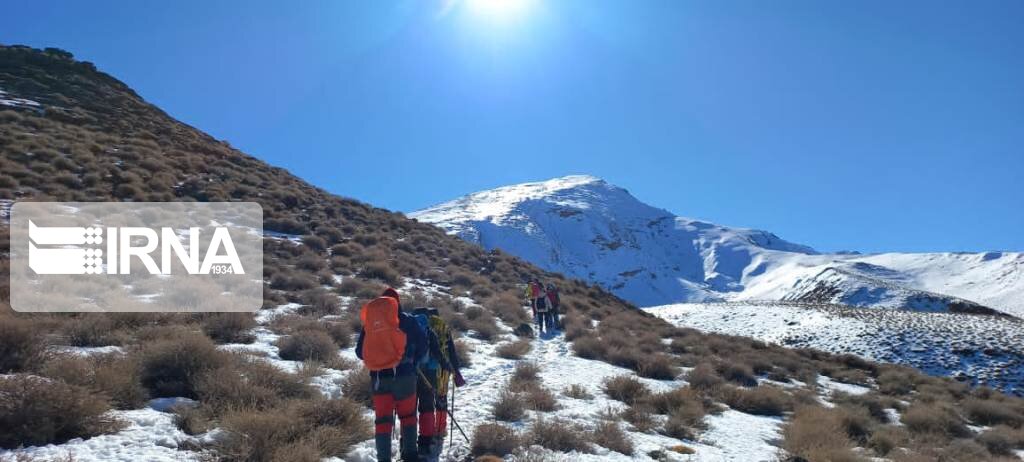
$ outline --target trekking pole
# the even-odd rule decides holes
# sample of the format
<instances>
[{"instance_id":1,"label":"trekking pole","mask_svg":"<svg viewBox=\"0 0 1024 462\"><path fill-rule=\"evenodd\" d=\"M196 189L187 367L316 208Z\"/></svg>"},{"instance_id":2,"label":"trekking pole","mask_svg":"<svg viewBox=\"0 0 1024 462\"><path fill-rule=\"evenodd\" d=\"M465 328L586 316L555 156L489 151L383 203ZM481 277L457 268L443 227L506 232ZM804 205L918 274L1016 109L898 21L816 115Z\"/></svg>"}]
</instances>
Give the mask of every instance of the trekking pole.
<instances>
[{"instance_id":1,"label":"trekking pole","mask_svg":"<svg viewBox=\"0 0 1024 462\"><path fill-rule=\"evenodd\" d=\"M457 422L453 414L454 404L454 389L453 392L453 410L446 409L446 413L450 416L451 422L459 431L466 440L467 444L471 442L461 427ZM429 381L420 369L416 369L419 376L425 383L432 393L436 395L436 391Z\"/></svg>"}]
</instances>

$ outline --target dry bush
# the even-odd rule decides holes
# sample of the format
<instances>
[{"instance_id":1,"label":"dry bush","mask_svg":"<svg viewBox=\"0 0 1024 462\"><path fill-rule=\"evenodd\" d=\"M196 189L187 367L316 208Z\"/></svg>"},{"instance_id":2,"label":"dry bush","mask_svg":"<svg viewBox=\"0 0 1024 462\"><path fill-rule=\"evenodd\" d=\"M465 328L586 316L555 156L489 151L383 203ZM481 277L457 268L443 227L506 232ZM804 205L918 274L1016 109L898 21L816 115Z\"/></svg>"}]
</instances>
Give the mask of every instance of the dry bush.
<instances>
[{"instance_id":1,"label":"dry bush","mask_svg":"<svg viewBox=\"0 0 1024 462\"><path fill-rule=\"evenodd\" d=\"M918 380L917 375L906 369L889 369L881 372L877 378L878 389L881 393L889 395L898 396L905 395L915 390L917 385Z\"/></svg>"},{"instance_id":2,"label":"dry bush","mask_svg":"<svg viewBox=\"0 0 1024 462\"><path fill-rule=\"evenodd\" d=\"M197 379L195 385L196 394L203 405L219 412L236 409L263 409L276 405L283 399L309 399L317 395L315 390L309 386L305 377L287 372L259 358L239 354L231 356L231 361L217 369L206 372Z\"/></svg>"},{"instance_id":3,"label":"dry bush","mask_svg":"<svg viewBox=\"0 0 1024 462\"><path fill-rule=\"evenodd\" d=\"M301 312L302 314L319 318L324 316L337 314L340 313L340 304L338 296L322 288L315 288L317 289L308 290L302 293L300 297L302 305Z\"/></svg>"},{"instance_id":4,"label":"dry bush","mask_svg":"<svg viewBox=\"0 0 1024 462\"><path fill-rule=\"evenodd\" d=\"M335 360L338 355L338 348L333 339L325 332L321 330L304 330L292 335L278 339L275 344L279 349L279 355L282 359L296 361L304 361L311 360L326 363Z\"/></svg>"},{"instance_id":5,"label":"dry bush","mask_svg":"<svg viewBox=\"0 0 1024 462\"><path fill-rule=\"evenodd\" d=\"M909 433L902 427L886 425L878 427L874 430L867 443L867 447L873 450L878 455L884 457L889 455L895 448L907 446L910 439Z\"/></svg>"},{"instance_id":6,"label":"dry bush","mask_svg":"<svg viewBox=\"0 0 1024 462\"><path fill-rule=\"evenodd\" d=\"M47 346L43 336L32 322L11 316L0 316L0 373L25 371L38 365L45 359Z\"/></svg>"},{"instance_id":7,"label":"dry bush","mask_svg":"<svg viewBox=\"0 0 1024 462\"><path fill-rule=\"evenodd\" d=\"M466 326L469 332L471 337L490 342L494 340L501 332L496 323L495 318L485 311L483 315L472 317L466 316L467 320ZM467 314L474 309L479 310L478 306L467 309Z\"/></svg>"},{"instance_id":8,"label":"dry bush","mask_svg":"<svg viewBox=\"0 0 1024 462\"><path fill-rule=\"evenodd\" d=\"M622 419L631 424L638 432L648 432L654 429L658 424L650 407L643 404L638 404L626 408L621 414Z\"/></svg>"},{"instance_id":9,"label":"dry bush","mask_svg":"<svg viewBox=\"0 0 1024 462\"><path fill-rule=\"evenodd\" d=\"M82 347L120 345L127 341L125 332L119 330L113 316L105 313L83 313L73 318L69 318L63 325L61 330L69 345Z\"/></svg>"},{"instance_id":10,"label":"dry bush","mask_svg":"<svg viewBox=\"0 0 1024 462\"><path fill-rule=\"evenodd\" d=\"M342 382L341 387L343 396L355 402L360 403L367 407L372 409L372 384L369 370L364 366L359 369L349 372Z\"/></svg>"},{"instance_id":11,"label":"dry bush","mask_svg":"<svg viewBox=\"0 0 1024 462\"><path fill-rule=\"evenodd\" d=\"M598 423L591 433L591 440L598 445L619 453L630 456L634 455L634 447L631 439L622 429L617 422L611 421L604 421Z\"/></svg>"},{"instance_id":12,"label":"dry bush","mask_svg":"<svg viewBox=\"0 0 1024 462\"><path fill-rule=\"evenodd\" d=\"M994 455L1003 456L1012 456L1014 450L1024 448L1024 430L1003 425L999 425L983 432L976 438L977 442L986 447L988 451Z\"/></svg>"},{"instance_id":13,"label":"dry bush","mask_svg":"<svg viewBox=\"0 0 1024 462\"><path fill-rule=\"evenodd\" d=\"M380 281L391 286L396 286L401 284L401 275L385 262L369 262L359 272L359 276L368 279Z\"/></svg>"},{"instance_id":14,"label":"dry bush","mask_svg":"<svg viewBox=\"0 0 1024 462\"><path fill-rule=\"evenodd\" d=\"M217 349L215 344L205 335L189 332L177 338L159 340L143 345L134 358L140 365L140 379L143 386L148 389L153 397L179 397L197 398L195 386L199 377L205 373L224 366L230 361L230 355Z\"/></svg>"},{"instance_id":15,"label":"dry bush","mask_svg":"<svg viewBox=\"0 0 1024 462\"><path fill-rule=\"evenodd\" d=\"M572 347L575 354L580 358L597 360L604 358L607 353L607 346L599 338L587 336L589 337L580 337L573 341Z\"/></svg>"},{"instance_id":16,"label":"dry bush","mask_svg":"<svg viewBox=\"0 0 1024 462\"><path fill-rule=\"evenodd\" d=\"M717 369L720 376L727 381L745 387L752 387L757 385L757 380L753 370L749 365L741 363L731 363L721 363Z\"/></svg>"},{"instance_id":17,"label":"dry bush","mask_svg":"<svg viewBox=\"0 0 1024 462\"><path fill-rule=\"evenodd\" d=\"M524 306L520 297L517 296L515 292L503 292L489 299L484 305L489 307L506 325L512 326L516 326L520 324L531 322L530 316Z\"/></svg>"},{"instance_id":18,"label":"dry bush","mask_svg":"<svg viewBox=\"0 0 1024 462\"><path fill-rule=\"evenodd\" d=\"M461 364L463 368L469 368L472 364L472 359L473 349L472 345L465 341L460 339L455 341L455 349Z\"/></svg>"},{"instance_id":19,"label":"dry bush","mask_svg":"<svg viewBox=\"0 0 1024 462\"><path fill-rule=\"evenodd\" d=\"M484 423L477 426L474 430L470 450L470 454L475 457L479 457L488 455L500 457L508 456L518 449L522 444L520 436L511 428L505 425L496 423Z\"/></svg>"},{"instance_id":20,"label":"dry bush","mask_svg":"<svg viewBox=\"0 0 1024 462\"><path fill-rule=\"evenodd\" d=\"M496 352L497 356L507 359L517 360L528 354L531 348L531 341L524 339L503 343L497 347Z\"/></svg>"},{"instance_id":21,"label":"dry bush","mask_svg":"<svg viewBox=\"0 0 1024 462\"><path fill-rule=\"evenodd\" d=\"M578 384L572 384L564 390L563 394L571 398L583 400L589 400L593 399L593 395L584 387Z\"/></svg>"},{"instance_id":22,"label":"dry bush","mask_svg":"<svg viewBox=\"0 0 1024 462\"><path fill-rule=\"evenodd\" d=\"M782 446L790 455L799 457L809 461L830 461L841 462L862 460L851 451L852 445L845 433L843 426L842 416L838 413L826 408L811 406L799 408L790 420L783 428L783 439Z\"/></svg>"},{"instance_id":23,"label":"dry bush","mask_svg":"<svg viewBox=\"0 0 1024 462\"><path fill-rule=\"evenodd\" d=\"M638 366L637 371L640 376L660 380L671 380L675 378L678 372L671 357L667 355L658 353L658 354L649 355L641 359Z\"/></svg>"},{"instance_id":24,"label":"dry bush","mask_svg":"<svg viewBox=\"0 0 1024 462\"><path fill-rule=\"evenodd\" d=\"M907 409L901 417L901 421L911 433L928 435L946 439L966 437L972 434L961 418L949 407L936 405L914 404Z\"/></svg>"},{"instance_id":25,"label":"dry bush","mask_svg":"<svg viewBox=\"0 0 1024 462\"><path fill-rule=\"evenodd\" d=\"M0 448L15 448L23 446L37 446L62 443L74 438L86 438L118 430L121 424L107 414L111 406L107 399L84 388L36 376L16 374L0 377L0 423Z\"/></svg>"},{"instance_id":26,"label":"dry bush","mask_svg":"<svg viewBox=\"0 0 1024 462\"><path fill-rule=\"evenodd\" d=\"M984 400L975 398L971 398L964 401L961 405L967 418L975 424L984 426L1005 425L1013 427L1021 427L1024 423L1024 416L1019 407L1015 407L1010 403L1004 401L990 400Z\"/></svg>"},{"instance_id":27,"label":"dry bush","mask_svg":"<svg viewBox=\"0 0 1024 462\"><path fill-rule=\"evenodd\" d=\"M308 460L311 455L315 461L327 457L344 457L354 445L372 437L371 423L365 416L361 407L349 400L342 398L333 400L323 399L287 402L278 407L260 411L242 410L228 413L220 420L226 437L218 439L214 446L219 460L230 461L263 461Z\"/></svg>"},{"instance_id":28,"label":"dry bush","mask_svg":"<svg viewBox=\"0 0 1024 462\"><path fill-rule=\"evenodd\" d=\"M530 361L523 361L515 364L512 377L510 379L510 387L515 390L534 384L538 383L540 380L539 374L541 369L537 363Z\"/></svg>"},{"instance_id":29,"label":"dry bush","mask_svg":"<svg viewBox=\"0 0 1024 462\"><path fill-rule=\"evenodd\" d=\"M650 394L649 388L631 375L623 375L609 378L603 383L603 391L609 398L632 405Z\"/></svg>"},{"instance_id":30,"label":"dry bush","mask_svg":"<svg viewBox=\"0 0 1024 462\"><path fill-rule=\"evenodd\" d=\"M561 419L549 419L538 418L529 429L528 438L531 443L554 451L587 453L591 452L588 435L584 430L577 425L569 421Z\"/></svg>"},{"instance_id":31,"label":"dry bush","mask_svg":"<svg viewBox=\"0 0 1024 462\"><path fill-rule=\"evenodd\" d=\"M116 409L137 409L143 406L149 397L147 390L141 386L139 364L135 361L117 354L85 357L72 355L58 356L47 361L41 369L44 376L63 381L68 384L83 387L97 394L107 397Z\"/></svg>"},{"instance_id":32,"label":"dry bush","mask_svg":"<svg viewBox=\"0 0 1024 462\"><path fill-rule=\"evenodd\" d=\"M521 420L525 415L527 404L523 396L505 387L499 393L498 398L492 406L492 414L496 420L508 422L513 422Z\"/></svg>"},{"instance_id":33,"label":"dry bush","mask_svg":"<svg viewBox=\"0 0 1024 462\"><path fill-rule=\"evenodd\" d=\"M528 387L524 390L526 404L529 409L541 412L552 412L558 410L560 407L556 396L551 391L539 384Z\"/></svg>"},{"instance_id":34,"label":"dry bush","mask_svg":"<svg viewBox=\"0 0 1024 462\"><path fill-rule=\"evenodd\" d=\"M290 274L276 273L270 279L270 288L273 289L294 292L312 289L318 286L316 279L305 273L294 273Z\"/></svg>"},{"instance_id":35,"label":"dry bush","mask_svg":"<svg viewBox=\"0 0 1024 462\"><path fill-rule=\"evenodd\" d=\"M749 389L727 386L719 392L721 400L734 409L743 412L757 415L778 416L793 409L794 401L792 397L782 389L776 387L764 386Z\"/></svg>"},{"instance_id":36,"label":"dry bush","mask_svg":"<svg viewBox=\"0 0 1024 462\"><path fill-rule=\"evenodd\" d=\"M642 399L642 403L648 406L654 413L665 415L669 414L678 408L687 407L694 403L710 411L714 405L711 400L705 397L690 387L682 387L673 390L652 394Z\"/></svg>"},{"instance_id":37,"label":"dry bush","mask_svg":"<svg viewBox=\"0 0 1024 462\"><path fill-rule=\"evenodd\" d=\"M724 384L724 379L716 372L714 367L707 363L700 363L688 373L686 378L690 386L695 389L708 392L712 392Z\"/></svg>"},{"instance_id":38,"label":"dry bush","mask_svg":"<svg viewBox=\"0 0 1024 462\"><path fill-rule=\"evenodd\" d=\"M203 332L216 342L221 343L251 343L255 338L251 330L257 325L254 316L250 313L210 313L202 319L202 326Z\"/></svg>"}]
</instances>

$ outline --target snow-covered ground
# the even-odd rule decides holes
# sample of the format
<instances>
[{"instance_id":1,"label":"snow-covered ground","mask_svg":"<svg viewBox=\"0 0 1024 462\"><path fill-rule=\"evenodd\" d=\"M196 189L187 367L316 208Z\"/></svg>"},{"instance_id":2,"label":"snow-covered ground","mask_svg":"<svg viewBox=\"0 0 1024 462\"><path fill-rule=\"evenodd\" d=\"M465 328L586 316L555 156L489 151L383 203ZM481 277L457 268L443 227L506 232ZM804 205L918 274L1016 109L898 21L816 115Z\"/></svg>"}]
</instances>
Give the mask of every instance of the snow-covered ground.
<instances>
[{"instance_id":1,"label":"snow-covered ground","mask_svg":"<svg viewBox=\"0 0 1024 462\"><path fill-rule=\"evenodd\" d=\"M415 219L433 224L488 249L498 248L553 271L597 283L641 307L683 302L792 299L853 305L948 312L950 304L970 301L1017 316L1024 316L1024 254L1018 252L956 253L819 254L811 248L783 240L768 231L727 227L682 217L639 201L625 190L591 176L571 176L542 182L514 185L478 192L409 215Z\"/></svg>"},{"instance_id":2,"label":"snow-covered ground","mask_svg":"<svg viewBox=\"0 0 1024 462\"><path fill-rule=\"evenodd\" d=\"M750 337L791 347L811 347L835 353L852 353L877 361L909 365L934 375L949 376L975 383L983 383L1014 393L1024 393L1024 322L1008 317L944 313L926 313L892 310L870 310L839 306L780 303L722 303L680 304L649 308L645 310L677 325L695 328L703 331Z\"/></svg>"}]
</instances>

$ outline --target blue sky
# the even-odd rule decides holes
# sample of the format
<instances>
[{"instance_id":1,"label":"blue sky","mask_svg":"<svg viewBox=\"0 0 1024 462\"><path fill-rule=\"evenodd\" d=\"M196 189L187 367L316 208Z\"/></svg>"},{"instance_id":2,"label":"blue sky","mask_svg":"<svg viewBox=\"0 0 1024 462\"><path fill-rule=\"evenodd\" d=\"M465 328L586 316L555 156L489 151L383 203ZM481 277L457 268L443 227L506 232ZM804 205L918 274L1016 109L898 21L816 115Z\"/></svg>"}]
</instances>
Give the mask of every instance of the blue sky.
<instances>
[{"instance_id":1,"label":"blue sky","mask_svg":"<svg viewBox=\"0 0 1024 462\"><path fill-rule=\"evenodd\" d=\"M823 250L855 249L863 251L1024 250L1024 2L1015 0L957 1L829 1L455 0L276 2L35 1L7 2L0 43L63 47L122 80L174 116L330 191L392 209L410 211L477 190L576 173L590 173L631 190L639 199L682 215L730 225L762 228Z\"/></svg>"}]
</instances>

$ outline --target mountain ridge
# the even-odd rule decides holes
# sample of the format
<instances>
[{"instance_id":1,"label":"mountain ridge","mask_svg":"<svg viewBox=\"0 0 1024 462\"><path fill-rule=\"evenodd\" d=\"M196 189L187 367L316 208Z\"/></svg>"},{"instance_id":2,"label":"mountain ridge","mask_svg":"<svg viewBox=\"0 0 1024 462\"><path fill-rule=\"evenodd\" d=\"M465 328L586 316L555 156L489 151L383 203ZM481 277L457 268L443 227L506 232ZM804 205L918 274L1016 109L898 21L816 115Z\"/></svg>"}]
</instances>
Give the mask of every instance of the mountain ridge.
<instances>
[{"instance_id":1,"label":"mountain ridge","mask_svg":"<svg viewBox=\"0 0 1024 462\"><path fill-rule=\"evenodd\" d=\"M1012 252L855 253L820 253L813 248L783 240L771 232L747 228L734 228L678 216L635 199L628 191L591 175L573 175L544 181L525 183L476 192L408 215L439 226L447 232L488 248L501 248L545 268L592 281L641 306L686 302L753 300L802 300L930 311L1002 312L1017 316L1024 314L1024 279L1024 254ZM829 267L833 270L829 282L820 278Z\"/></svg>"}]
</instances>

